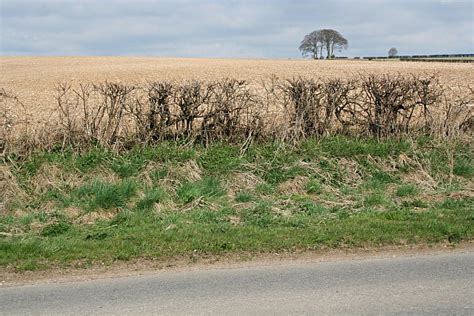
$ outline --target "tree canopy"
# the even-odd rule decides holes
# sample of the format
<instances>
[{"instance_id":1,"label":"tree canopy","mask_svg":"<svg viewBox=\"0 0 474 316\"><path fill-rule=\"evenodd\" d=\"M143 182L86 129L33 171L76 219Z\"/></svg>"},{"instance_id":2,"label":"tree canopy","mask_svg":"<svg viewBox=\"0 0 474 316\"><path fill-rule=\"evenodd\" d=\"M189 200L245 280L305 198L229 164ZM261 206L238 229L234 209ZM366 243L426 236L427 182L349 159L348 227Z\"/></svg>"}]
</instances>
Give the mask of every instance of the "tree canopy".
<instances>
[{"instance_id":1,"label":"tree canopy","mask_svg":"<svg viewBox=\"0 0 474 316\"><path fill-rule=\"evenodd\" d=\"M389 57L396 57L398 54L398 50L394 47L393 47L389 49L388 54Z\"/></svg>"},{"instance_id":2,"label":"tree canopy","mask_svg":"<svg viewBox=\"0 0 474 316\"><path fill-rule=\"evenodd\" d=\"M347 39L342 36L338 31L330 29L320 29L312 32L306 35L300 44L299 49L304 57L309 56L315 59L319 58L323 58L323 51L326 50L326 58L334 58L334 51L337 50L347 49L348 45Z\"/></svg>"}]
</instances>

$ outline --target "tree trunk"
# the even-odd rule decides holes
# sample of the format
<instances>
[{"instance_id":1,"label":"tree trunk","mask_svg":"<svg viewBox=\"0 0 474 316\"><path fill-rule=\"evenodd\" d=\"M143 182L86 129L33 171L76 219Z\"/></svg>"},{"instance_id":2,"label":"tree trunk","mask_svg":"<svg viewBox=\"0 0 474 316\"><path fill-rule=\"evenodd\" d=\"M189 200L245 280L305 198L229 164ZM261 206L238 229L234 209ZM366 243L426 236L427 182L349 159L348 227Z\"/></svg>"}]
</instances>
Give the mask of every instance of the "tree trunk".
<instances>
[{"instance_id":1,"label":"tree trunk","mask_svg":"<svg viewBox=\"0 0 474 316\"><path fill-rule=\"evenodd\" d=\"M327 41L326 43L327 55L327 59L330 59L331 55L331 45L330 41Z\"/></svg>"}]
</instances>

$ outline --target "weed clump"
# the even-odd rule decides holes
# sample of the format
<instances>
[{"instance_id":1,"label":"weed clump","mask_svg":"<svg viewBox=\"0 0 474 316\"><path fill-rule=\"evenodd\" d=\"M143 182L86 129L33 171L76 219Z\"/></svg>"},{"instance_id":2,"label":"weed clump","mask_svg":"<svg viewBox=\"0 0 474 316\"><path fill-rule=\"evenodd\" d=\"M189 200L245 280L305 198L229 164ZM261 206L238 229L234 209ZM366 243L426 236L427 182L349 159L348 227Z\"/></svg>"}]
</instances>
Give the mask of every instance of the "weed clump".
<instances>
[{"instance_id":1,"label":"weed clump","mask_svg":"<svg viewBox=\"0 0 474 316\"><path fill-rule=\"evenodd\" d=\"M136 193L137 186L134 181L126 180L116 184L97 180L90 183L87 183L78 188L73 194L76 201L80 205L84 205L89 212L97 209L106 209L117 208L126 206L126 204Z\"/></svg>"},{"instance_id":2,"label":"weed clump","mask_svg":"<svg viewBox=\"0 0 474 316\"><path fill-rule=\"evenodd\" d=\"M402 185L398 187L396 191L396 195L399 197L404 197L413 196L417 194L418 192L418 190L416 186L412 185L408 184L410 185Z\"/></svg>"},{"instance_id":3,"label":"weed clump","mask_svg":"<svg viewBox=\"0 0 474 316\"><path fill-rule=\"evenodd\" d=\"M136 208L140 210L146 210L152 208L155 203L157 203L161 202L166 199L167 195L165 191L161 189L157 188L154 188L150 189L145 192L145 196L139 201L137 203Z\"/></svg>"},{"instance_id":4,"label":"weed clump","mask_svg":"<svg viewBox=\"0 0 474 316\"><path fill-rule=\"evenodd\" d=\"M217 197L223 195L225 192L221 185L219 180L215 178L210 177L199 181L193 182L189 182L185 183L178 188L177 193L178 200L182 203L189 203L199 198L208 198Z\"/></svg>"},{"instance_id":5,"label":"weed clump","mask_svg":"<svg viewBox=\"0 0 474 316\"><path fill-rule=\"evenodd\" d=\"M56 223L50 224L44 227L41 232L41 235L47 237L53 237L61 235L67 232L71 229L71 225L65 222L60 222Z\"/></svg>"}]
</instances>

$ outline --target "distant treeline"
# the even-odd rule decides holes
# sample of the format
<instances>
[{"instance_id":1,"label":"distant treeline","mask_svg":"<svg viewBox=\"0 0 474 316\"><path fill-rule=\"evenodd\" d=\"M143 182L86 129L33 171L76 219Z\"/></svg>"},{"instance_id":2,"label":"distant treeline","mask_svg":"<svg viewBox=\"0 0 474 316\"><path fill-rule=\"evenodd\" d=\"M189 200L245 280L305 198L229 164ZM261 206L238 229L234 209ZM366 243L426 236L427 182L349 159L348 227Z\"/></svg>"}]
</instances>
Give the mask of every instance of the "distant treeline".
<instances>
[{"instance_id":1,"label":"distant treeline","mask_svg":"<svg viewBox=\"0 0 474 316\"><path fill-rule=\"evenodd\" d=\"M435 55L410 55L398 56L386 57L376 56L362 57L362 58L367 60L380 59L397 59L409 61L424 59L438 59L437 61L441 60L452 61L451 58L474 58L474 54L437 54ZM358 59L360 58L355 58Z\"/></svg>"},{"instance_id":2,"label":"distant treeline","mask_svg":"<svg viewBox=\"0 0 474 316\"><path fill-rule=\"evenodd\" d=\"M447 58L401 58L400 61L409 62L435 62L454 63L474 63L474 58Z\"/></svg>"},{"instance_id":3,"label":"distant treeline","mask_svg":"<svg viewBox=\"0 0 474 316\"><path fill-rule=\"evenodd\" d=\"M386 56L379 56L357 57L353 57L352 59L361 60L359 59L368 60L379 60L398 59L404 61L424 61L431 62L429 61L436 62L465 62L467 63L474 62L474 54L438 54L436 55L414 55L394 56L390 57ZM342 56L340 57L335 57L331 59L350 59L349 57ZM319 59L324 59L323 57Z\"/></svg>"},{"instance_id":4,"label":"distant treeline","mask_svg":"<svg viewBox=\"0 0 474 316\"><path fill-rule=\"evenodd\" d=\"M474 54L439 54L437 55L421 55L403 56L398 56L398 58L457 58L470 57L474 57Z\"/></svg>"}]
</instances>

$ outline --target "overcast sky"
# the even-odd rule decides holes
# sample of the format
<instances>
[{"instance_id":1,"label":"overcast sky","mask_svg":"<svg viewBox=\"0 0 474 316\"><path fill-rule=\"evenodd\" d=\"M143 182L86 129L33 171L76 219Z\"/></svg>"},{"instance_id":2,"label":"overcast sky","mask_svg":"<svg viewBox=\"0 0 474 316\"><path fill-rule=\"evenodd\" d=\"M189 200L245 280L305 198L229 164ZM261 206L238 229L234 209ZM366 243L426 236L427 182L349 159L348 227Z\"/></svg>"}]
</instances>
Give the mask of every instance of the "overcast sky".
<instances>
[{"instance_id":1,"label":"overcast sky","mask_svg":"<svg viewBox=\"0 0 474 316\"><path fill-rule=\"evenodd\" d=\"M474 0L285 0L158 0L154 1L94 0L55 1L51 0L1 0L1 36L0 49L1 55L140 55L190 57L246 57L269 58L300 58L298 47L304 35L316 29L331 28L339 31L349 40L349 50L338 55L355 56L386 55L389 48L395 45L402 54L474 53Z\"/></svg>"}]
</instances>

